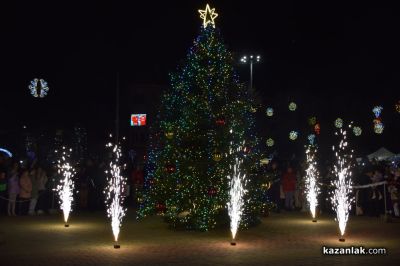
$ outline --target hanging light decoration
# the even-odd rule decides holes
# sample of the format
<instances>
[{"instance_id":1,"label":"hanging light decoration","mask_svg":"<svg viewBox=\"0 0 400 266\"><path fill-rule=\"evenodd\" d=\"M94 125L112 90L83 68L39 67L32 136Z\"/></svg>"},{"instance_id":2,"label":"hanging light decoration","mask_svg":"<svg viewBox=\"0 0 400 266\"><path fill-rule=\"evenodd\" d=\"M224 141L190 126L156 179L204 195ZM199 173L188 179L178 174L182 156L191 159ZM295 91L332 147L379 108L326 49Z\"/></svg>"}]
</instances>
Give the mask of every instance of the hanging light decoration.
<instances>
[{"instance_id":1,"label":"hanging light decoration","mask_svg":"<svg viewBox=\"0 0 400 266\"><path fill-rule=\"evenodd\" d=\"M266 110L266 114L268 117L272 117L274 114L274 109L272 107L268 107Z\"/></svg>"},{"instance_id":2,"label":"hanging light decoration","mask_svg":"<svg viewBox=\"0 0 400 266\"><path fill-rule=\"evenodd\" d=\"M312 134L308 135L308 140L310 145L314 145L315 140L316 136L315 134Z\"/></svg>"},{"instance_id":3,"label":"hanging light decoration","mask_svg":"<svg viewBox=\"0 0 400 266\"><path fill-rule=\"evenodd\" d=\"M289 134L289 139L293 141L297 139L298 137L298 132L296 131L291 131Z\"/></svg>"},{"instance_id":4,"label":"hanging light decoration","mask_svg":"<svg viewBox=\"0 0 400 266\"><path fill-rule=\"evenodd\" d=\"M317 122L317 120L315 116L311 117L308 119L308 122L310 126L314 126Z\"/></svg>"},{"instance_id":5,"label":"hanging light decoration","mask_svg":"<svg viewBox=\"0 0 400 266\"><path fill-rule=\"evenodd\" d=\"M266 142L267 146L270 147L274 146L274 140L272 138L268 138Z\"/></svg>"},{"instance_id":6,"label":"hanging light decoration","mask_svg":"<svg viewBox=\"0 0 400 266\"><path fill-rule=\"evenodd\" d=\"M47 82L43 79L39 79L35 78L35 79L31 81L29 86L28 87L32 96L36 98L44 98L47 94L49 90L49 88Z\"/></svg>"},{"instance_id":7,"label":"hanging light decoration","mask_svg":"<svg viewBox=\"0 0 400 266\"><path fill-rule=\"evenodd\" d=\"M360 136L362 133L362 129L360 128L362 127L356 126L353 128L353 132L355 136Z\"/></svg>"},{"instance_id":8,"label":"hanging light decoration","mask_svg":"<svg viewBox=\"0 0 400 266\"><path fill-rule=\"evenodd\" d=\"M343 120L341 118L337 118L335 121L335 127L338 128L342 128L343 124Z\"/></svg>"},{"instance_id":9,"label":"hanging light decoration","mask_svg":"<svg viewBox=\"0 0 400 266\"><path fill-rule=\"evenodd\" d=\"M297 104L294 102L290 102L289 105L289 110L291 111L295 111L297 108Z\"/></svg>"}]
</instances>

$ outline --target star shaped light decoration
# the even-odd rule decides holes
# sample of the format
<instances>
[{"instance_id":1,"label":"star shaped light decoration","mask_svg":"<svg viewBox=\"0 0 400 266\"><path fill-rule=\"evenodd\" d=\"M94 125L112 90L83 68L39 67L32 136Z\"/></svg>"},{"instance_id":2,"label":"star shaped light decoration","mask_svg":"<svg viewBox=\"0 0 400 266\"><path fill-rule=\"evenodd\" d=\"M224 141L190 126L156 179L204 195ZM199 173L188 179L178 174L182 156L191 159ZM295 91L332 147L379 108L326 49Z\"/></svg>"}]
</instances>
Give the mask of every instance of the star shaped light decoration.
<instances>
[{"instance_id":1,"label":"star shaped light decoration","mask_svg":"<svg viewBox=\"0 0 400 266\"><path fill-rule=\"evenodd\" d=\"M207 3L205 10L198 10L198 11L200 14L200 18L203 19L203 25L205 29L210 23L215 29L215 24L214 20L218 15L219 14L215 13L215 8L212 8L212 10L208 4Z\"/></svg>"}]
</instances>

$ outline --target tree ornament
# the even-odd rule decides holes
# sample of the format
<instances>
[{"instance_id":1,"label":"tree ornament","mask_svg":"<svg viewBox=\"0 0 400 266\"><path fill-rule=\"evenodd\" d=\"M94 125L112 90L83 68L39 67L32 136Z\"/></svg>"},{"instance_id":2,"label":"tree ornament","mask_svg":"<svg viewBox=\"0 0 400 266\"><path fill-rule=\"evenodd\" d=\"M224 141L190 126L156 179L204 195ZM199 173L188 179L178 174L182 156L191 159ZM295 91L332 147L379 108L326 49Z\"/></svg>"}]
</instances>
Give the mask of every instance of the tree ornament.
<instances>
[{"instance_id":1,"label":"tree ornament","mask_svg":"<svg viewBox=\"0 0 400 266\"><path fill-rule=\"evenodd\" d=\"M217 193L217 191L215 187L211 187L210 189L209 187L208 194L210 196L215 196Z\"/></svg>"},{"instance_id":2,"label":"tree ornament","mask_svg":"<svg viewBox=\"0 0 400 266\"><path fill-rule=\"evenodd\" d=\"M165 168L165 170L169 173L174 173L176 169L175 165L171 163L168 163Z\"/></svg>"},{"instance_id":3,"label":"tree ornament","mask_svg":"<svg viewBox=\"0 0 400 266\"><path fill-rule=\"evenodd\" d=\"M225 119L223 118L219 118L216 120L216 124L220 126L225 125Z\"/></svg>"},{"instance_id":4,"label":"tree ornament","mask_svg":"<svg viewBox=\"0 0 400 266\"><path fill-rule=\"evenodd\" d=\"M268 107L266 110L266 114L268 117L272 117L274 114L274 109L272 107Z\"/></svg>"},{"instance_id":5,"label":"tree ornament","mask_svg":"<svg viewBox=\"0 0 400 266\"><path fill-rule=\"evenodd\" d=\"M166 210L166 205L162 203L157 203L155 207L156 210L158 214L164 214Z\"/></svg>"},{"instance_id":6,"label":"tree ornament","mask_svg":"<svg viewBox=\"0 0 400 266\"><path fill-rule=\"evenodd\" d=\"M168 139L172 139L174 137L174 133L172 132L166 132L165 135L167 138Z\"/></svg>"},{"instance_id":7,"label":"tree ornament","mask_svg":"<svg viewBox=\"0 0 400 266\"><path fill-rule=\"evenodd\" d=\"M297 108L297 104L294 102L290 102L289 106L289 110L291 111L295 111Z\"/></svg>"},{"instance_id":8,"label":"tree ornament","mask_svg":"<svg viewBox=\"0 0 400 266\"><path fill-rule=\"evenodd\" d=\"M40 98L44 98L47 94L49 90L49 88L47 82L43 79L39 79L35 78L35 79L31 81L30 85L28 87L32 96L36 98L38 97ZM38 91L39 89L39 93Z\"/></svg>"},{"instance_id":9,"label":"tree ornament","mask_svg":"<svg viewBox=\"0 0 400 266\"><path fill-rule=\"evenodd\" d=\"M220 152L217 150L215 150L213 155L213 159L215 162L219 162L222 158L222 156L221 152Z\"/></svg>"}]
</instances>

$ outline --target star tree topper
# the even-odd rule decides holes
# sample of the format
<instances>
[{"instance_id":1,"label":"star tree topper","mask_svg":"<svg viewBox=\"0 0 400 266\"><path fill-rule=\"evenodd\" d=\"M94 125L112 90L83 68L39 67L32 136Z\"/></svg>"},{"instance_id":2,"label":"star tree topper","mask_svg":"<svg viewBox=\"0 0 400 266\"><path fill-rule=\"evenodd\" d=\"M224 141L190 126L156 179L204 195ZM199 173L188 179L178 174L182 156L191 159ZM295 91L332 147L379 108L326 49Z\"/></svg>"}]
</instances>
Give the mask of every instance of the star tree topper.
<instances>
[{"instance_id":1,"label":"star tree topper","mask_svg":"<svg viewBox=\"0 0 400 266\"><path fill-rule=\"evenodd\" d=\"M207 3L205 10L198 10L198 11L200 14L200 18L203 19L203 25L205 29L210 23L215 29L215 24L214 20L218 15L219 14L215 13L215 8L212 8L212 10L208 4Z\"/></svg>"}]
</instances>

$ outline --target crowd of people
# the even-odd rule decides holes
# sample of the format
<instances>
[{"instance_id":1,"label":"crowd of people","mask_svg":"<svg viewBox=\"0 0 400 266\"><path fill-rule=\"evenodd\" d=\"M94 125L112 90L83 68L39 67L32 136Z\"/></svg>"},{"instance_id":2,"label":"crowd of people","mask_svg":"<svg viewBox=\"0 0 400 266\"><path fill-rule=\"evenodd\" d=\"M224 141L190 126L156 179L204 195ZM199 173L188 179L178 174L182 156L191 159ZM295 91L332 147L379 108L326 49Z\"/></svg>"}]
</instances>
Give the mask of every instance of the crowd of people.
<instances>
[{"instance_id":1,"label":"crowd of people","mask_svg":"<svg viewBox=\"0 0 400 266\"><path fill-rule=\"evenodd\" d=\"M44 163L40 163L37 159L30 161L29 160L21 161L0 155L0 215L7 215L11 216L24 215L38 215L47 214L54 210L58 209L59 205L56 188L62 178L59 174L55 165L51 165ZM98 161L93 159L88 159L74 167L76 174L72 177L75 185L74 194L74 209L94 211L105 209L104 194L103 192L106 185L107 176L105 172L106 168L106 164L102 161ZM135 200L133 196L136 188L139 189L143 186L144 179L143 166L131 166L126 169L124 175L129 176L127 184L126 193L127 198L126 203L127 206L134 206Z\"/></svg>"},{"instance_id":2,"label":"crowd of people","mask_svg":"<svg viewBox=\"0 0 400 266\"><path fill-rule=\"evenodd\" d=\"M39 215L49 213L50 210L59 208L55 189L61 177L58 173L55 165L50 166L39 163L37 159L23 162L0 155L0 215ZM400 218L399 204L400 200L400 169L393 164L380 164L373 162L365 166L356 167L353 172L353 178L355 205L352 211L356 215L378 216L387 213ZM263 187L265 191L265 205L273 208L276 212L297 210L308 211L304 185L305 165L287 164L280 164L275 160L268 164L264 170L264 175L269 185ZM89 210L93 211L105 209L104 196L103 192L106 185L106 164L100 160L88 159L76 165L76 173L73 178L75 185L74 210ZM127 176L126 201L127 206L136 207L138 192L142 189L144 181L144 170L142 165L135 165L131 164L125 169L123 174ZM320 190L318 211L323 212L332 212L330 198L332 187L331 182L335 177L330 167L323 167L327 170L320 173Z\"/></svg>"},{"instance_id":3,"label":"crowd of people","mask_svg":"<svg viewBox=\"0 0 400 266\"><path fill-rule=\"evenodd\" d=\"M379 163L375 161L371 161L367 166L363 165L358 166L353 172L353 187L355 207L352 212L356 215L379 216L386 213L395 217L400 217L399 206L400 194L400 168L392 164ZM296 167L292 164L286 164L281 167L277 161L273 161L265 168L265 176L269 183L268 190L265 191L266 196L264 199L273 203L273 208L278 214L281 210L290 211L297 210L308 211L305 190L304 178L305 172L305 165L301 165ZM330 197L333 188L332 183L335 177L331 168L326 167L326 171L320 173L319 183L320 191L318 202L319 202L319 212L332 212Z\"/></svg>"}]
</instances>

